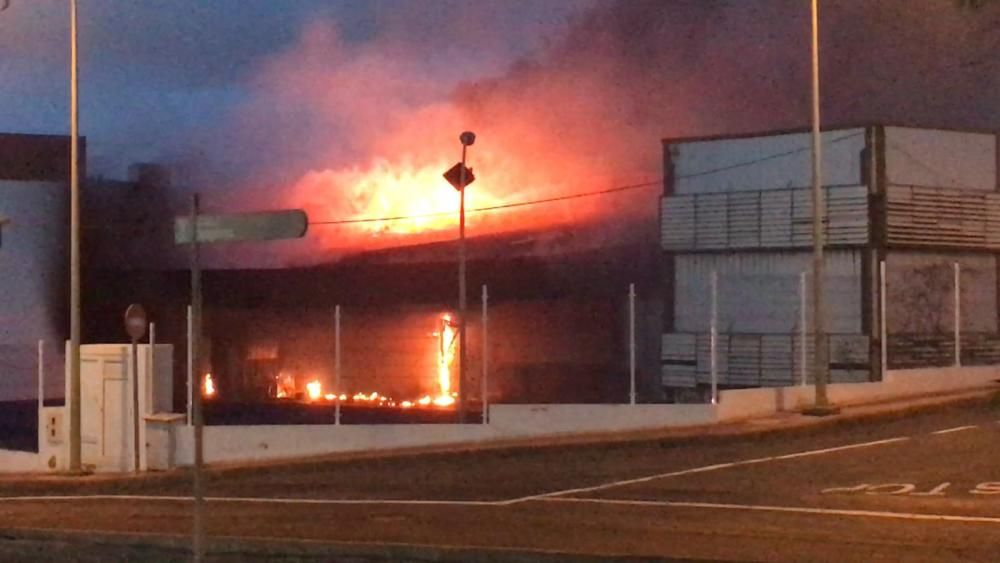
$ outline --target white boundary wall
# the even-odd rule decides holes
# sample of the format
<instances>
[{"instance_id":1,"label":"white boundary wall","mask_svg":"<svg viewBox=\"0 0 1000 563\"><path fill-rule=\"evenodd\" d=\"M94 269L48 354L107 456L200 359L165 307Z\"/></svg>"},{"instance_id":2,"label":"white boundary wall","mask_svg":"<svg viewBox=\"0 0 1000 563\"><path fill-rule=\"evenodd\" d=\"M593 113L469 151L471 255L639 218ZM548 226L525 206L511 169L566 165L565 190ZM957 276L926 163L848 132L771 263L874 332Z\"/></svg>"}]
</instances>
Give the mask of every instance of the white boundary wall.
<instances>
[{"instance_id":1,"label":"white boundary wall","mask_svg":"<svg viewBox=\"0 0 1000 563\"><path fill-rule=\"evenodd\" d=\"M637 405L493 405L490 424L321 425L213 426L205 428L205 458L207 463L251 462L338 453L400 450L438 446L486 444L537 438L700 426L766 416L785 411L793 411L812 404L814 390L812 386L721 391L719 404ZM861 404L952 391L990 388L1000 376L1000 366L890 371L885 382L829 385L828 390L831 401L839 405ZM0 451L0 472L64 469L65 442L42 440L42 454ZM190 465L193 459L193 428L177 425L175 439L150 442L147 447L174 447L174 452L155 452L159 459L170 459L179 466ZM46 407L45 414L54 414L62 409Z\"/></svg>"},{"instance_id":2,"label":"white boundary wall","mask_svg":"<svg viewBox=\"0 0 1000 563\"><path fill-rule=\"evenodd\" d=\"M490 410L490 424L398 424L376 425L212 426L204 429L206 463L252 461L334 453L380 451L435 446L468 444L537 437L601 433L710 424L716 421L715 407L711 405L594 405L493 405ZM177 450L174 458L179 465L190 465L193 461L193 432L191 427L178 427Z\"/></svg>"},{"instance_id":3,"label":"white boundary wall","mask_svg":"<svg viewBox=\"0 0 1000 563\"><path fill-rule=\"evenodd\" d=\"M28 452L8 450L0 450L0 473L10 472L11 473L24 473L35 472L40 469L38 460L39 456L33 452Z\"/></svg>"}]
</instances>

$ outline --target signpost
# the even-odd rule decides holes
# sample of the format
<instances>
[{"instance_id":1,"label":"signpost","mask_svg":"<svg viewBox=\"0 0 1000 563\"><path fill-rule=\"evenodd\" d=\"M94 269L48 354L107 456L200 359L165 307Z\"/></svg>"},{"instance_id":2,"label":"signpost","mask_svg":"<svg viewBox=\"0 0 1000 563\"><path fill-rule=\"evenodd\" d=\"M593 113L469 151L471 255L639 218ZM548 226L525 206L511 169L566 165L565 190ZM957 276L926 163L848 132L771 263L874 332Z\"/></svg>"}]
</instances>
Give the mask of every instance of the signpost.
<instances>
[{"instance_id":1,"label":"signpost","mask_svg":"<svg viewBox=\"0 0 1000 563\"><path fill-rule=\"evenodd\" d=\"M266 241L304 237L309 223L306 213L301 210L286 210L252 213L217 215L200 215L199 194L193 194L190 217L179 217L175 219L175 243L191 245L191 296L189 363L192 367L191 397L194 438L193 494L194 498L193 539L194 562L204 561L204 497L202 477L203 449L202 379L200 358L201 316L202 302L199 251L200 243L213 243L247 241Z\"/></svg>"},{"instance_id":2,"label":"signpost","mask_svg":"<svg viewBox=\"0 0 1000 563\"><path fill-rule=\"evenodd\" d=\"M133 456L134 460L133 469L135 473L140 471L140 423L139 400L139 379L137 343L145 334L148 320L144 308L138 304L131 304L126 310L124 317L125 329L131 340L130 350L131 364L132 409L133 413Z\"/></svg>"}]
</instances>

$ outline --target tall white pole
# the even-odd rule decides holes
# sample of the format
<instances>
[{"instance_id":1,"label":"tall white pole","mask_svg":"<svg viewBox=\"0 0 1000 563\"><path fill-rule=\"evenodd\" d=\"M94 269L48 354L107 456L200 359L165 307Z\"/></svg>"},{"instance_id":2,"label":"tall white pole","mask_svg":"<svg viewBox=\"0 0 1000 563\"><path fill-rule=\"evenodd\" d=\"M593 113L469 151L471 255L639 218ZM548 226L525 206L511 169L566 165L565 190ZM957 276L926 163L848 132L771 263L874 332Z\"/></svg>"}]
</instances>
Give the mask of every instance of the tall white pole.
<instances>
[{"instance_id":1,"label":"tall white pole","mask_svg":"<svg viewBox=\"0 0 1000 563\"><path fill-rule=\"evenodd\" d=\"M881 378L883 382L886 381L888 370L888 334L886 310L887 310L887 290L886 267L885 261L880 261L880 320L881 332L880 336L881 342L880 348L881 356Z\"/></svg>"},{"instance_id":2,"label":"tall white pole","mask_svg":"<svg viewBox=\"0 0 1000 563\"><path fill-rule=\"evenodd\" d=\"M717 354L717 328L718 306L718 278L717 273L714 269L711 274L711 289L710 336L710 366L711 388L711 400L712 404L718 404L718 377Z\"/></svg>"},{"instance_id":3,"label":"tall white pole","mask_svg":"<svg viewBox=\"0 0 1000 563\"><path fill-rule=\"evenodd\" d=\"M812 46L812 194L813 232L813 278L812 282L813 300L813 318L815 403L813 412L817 414L826 414L830 409L827 394L828 362L825 330L824 277L824 234L823 219L825 206L821 183L822 179L822 151L820 127L819 10L818 0L811 1Z\"/></svg>"},{"instance_id":4,"label":"tall white pole","mask_svg":"<svg viewBox=\"0 0 1000 563\"><path fill-rule=\"evenodd\" d=\"M636 322L635 305L636 297L635 284L631 283L629 287L629 359L630 391L629 396L631 405L636 405Z\"/></svg>"},{"instance_id":5,"label":"tall white pole","mask_svg":"<svg viewBox=\"0 0 1000 563\"><path fill-rule=\"evenodd\" d=\"M70 170L71 230L70 253L70 337L69 363L70 367L69 428L69 470L73 472L81 472L81 403L80 360L81 326L80 277L80 254L79 151L78 102L78 43L77 0L70 0Z\"/></svg>"},{"instance_id":6,"label":"tall white pole","mask_svg":"<svg viewBox=\"0 0 1000 563\"><path fill-rule=\"evenodd\" d=\"M335 424L340 426L341 420L341 380L341 368L342 364L341 355L341 309L340 305L336 305L335 310L335 391L336 395L335 410Z\"/></svg>"},{"instance_id":7,"label":"tall white pole","mask_svg":"<svg viewBox=\"0 0 1000 563\"><path fill-rule=\"evenodd\" d=\"M961 360L960 356L961 350L961 326L960 279L960 266L958 262L953 263L954 289L954 363L956 367L961 366Z\"/></svg>"},{"instance_id":8,"label":"tall white pole","mask_svg":"<svg viewBox=\"0 0 1000 563\"><path fill-rule=\"evenodd\" d=\"M488 381L488 376L489 372L488 367L489 358L488 337L488 292L487 287L484 283L482 287L482 375L481 379L482 407L482 423L487 424L489 420Z\"/></svg>"},{"instance_id":9,"label":"tall white pole","mask_svg":"<svg viewBox=\"0 0 1000 563\"><path fill-rule=\"evenodd\" d=\"M193 322L192 305L187 307L187 402L187 426L193 426L193 404L194 382L194 369L193 338Z\"/></svg>"},{"instance_id":10,"label":"tall white pole","mask_svg":"<svg viewBox=\"0 0 1000 563\"><path fill-rule=\"evenodd\" d=\"M804 271L800 273L799 285L800 301L799 306L800 310L799 343L800 364L799 366L801 386L807 386L807 365L808 361L807 348L807 309L808 305L807 292L807 273Z\"/></svg>"}]
</instances>

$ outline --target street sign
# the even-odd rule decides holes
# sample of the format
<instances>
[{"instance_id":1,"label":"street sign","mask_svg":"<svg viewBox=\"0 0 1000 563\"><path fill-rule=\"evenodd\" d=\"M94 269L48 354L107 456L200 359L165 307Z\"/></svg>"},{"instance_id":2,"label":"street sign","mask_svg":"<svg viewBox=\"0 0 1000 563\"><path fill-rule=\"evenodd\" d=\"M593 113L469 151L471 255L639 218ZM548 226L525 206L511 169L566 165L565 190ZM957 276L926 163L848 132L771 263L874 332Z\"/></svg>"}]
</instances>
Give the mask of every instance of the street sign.
<instances>
[{"instance_id":1,"label":"street sign","mask_svg":"<svg viewBox=\"0 0 1000 563\"><path fill-rule=\"evenodd\" d=\"M279 210L281 211L219 215L199 215L197 227L198 242L206 243L244 241L262 241L299 238L305 235L308 225L308 219L304 210ZM192 238L191 217L177 217L175 221L175 244L191 244Z\"/></svg>"},{"instance_id":2,"label":"street sign","mask_svg":"<svg viewBox=\"0 0 1000 563\"><path fill-rule=\"evenodd\" d=\"M147 316L143 307L138 304L131 304L127 309L124 316L125 328L133 343L138 341L144 336L148 322Z\"/></svg>"},{"instance_id":3,"label":"street sign","mask_svg":"<svg viewBox=\"0 0 1000 563\"><path fill-rule=\"evenodd\" d=\"M463 164L460 162L443 174L444 178L457 190L462 191L461 180L461 173ZM466 167L465 187L471 184L475 181L475 177L471 168Z\"/></svg>"}]
</instances>

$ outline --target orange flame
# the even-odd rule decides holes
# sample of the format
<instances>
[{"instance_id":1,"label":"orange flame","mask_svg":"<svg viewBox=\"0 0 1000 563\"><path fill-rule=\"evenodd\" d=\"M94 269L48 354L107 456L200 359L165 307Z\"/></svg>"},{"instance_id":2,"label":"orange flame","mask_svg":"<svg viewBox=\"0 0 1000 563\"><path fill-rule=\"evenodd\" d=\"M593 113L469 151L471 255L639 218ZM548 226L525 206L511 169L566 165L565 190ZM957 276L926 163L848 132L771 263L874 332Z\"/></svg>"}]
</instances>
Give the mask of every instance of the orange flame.
<instances>
[{"instance_id":1,"label":"orange flame","mask_svg":"<svg viewBox=\"0 0 1000 563\"><path fill-rule=\"evenodd\" d=\"M307 393L310 401L315 401L319 400L322 395L322 388L321 383L317 380L312 380L306 384Z\"/></svg>"},{"instance_id":2,"label":"orange flame","mask_svg":"<svg viewBox=\"0 0 1000 563\"><path fill-rule=\"evenodd\" d=\"M203 397L212 397L216 395L216 389L211 373L207 373L204 378L203 387Z\"/></svg>"}]
</instances>

